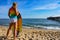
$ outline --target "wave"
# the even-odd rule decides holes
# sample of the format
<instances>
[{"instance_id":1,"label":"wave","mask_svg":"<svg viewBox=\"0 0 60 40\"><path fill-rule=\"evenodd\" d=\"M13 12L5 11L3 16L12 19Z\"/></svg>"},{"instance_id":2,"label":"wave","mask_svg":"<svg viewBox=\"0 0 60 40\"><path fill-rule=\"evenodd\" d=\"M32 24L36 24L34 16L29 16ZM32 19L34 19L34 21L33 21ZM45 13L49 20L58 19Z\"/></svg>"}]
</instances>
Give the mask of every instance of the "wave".
<instances>
[{"instance_id":1,"label":"wave","mask_svg":"<svg viewBox=\"0 0 60 40\"><path fill-rule=\"evenodd\" d=\"M56 29L60 30L60 26L48 26L36 25L23 25L27 28L33 28L44 29Z\"/></svg>"},{"instance_id":2,"label":"wave","mask_svg":"<svg viewBox=\"0 0 60 40\"><path fill-rule=\"evenodd\" d=\"M22 26L25 28L33 28L44 29L56 29L60 30L60 26L50 26L38 25L30 25L26 24ZM10 26L8 24L4 24L6 25L2 25L5 26Z\"/></svg>"},{"instance_id":3,"label":"wave","mask_svg":"<svg viewBox=\"0 0 60 40\"><path fill-rule=\"evenodd\" d=\"M60 28L59 27L55 27L49 26L51 27L43 27L46 29L56 29L60 30Z\"/></svg>"}]
</instances>

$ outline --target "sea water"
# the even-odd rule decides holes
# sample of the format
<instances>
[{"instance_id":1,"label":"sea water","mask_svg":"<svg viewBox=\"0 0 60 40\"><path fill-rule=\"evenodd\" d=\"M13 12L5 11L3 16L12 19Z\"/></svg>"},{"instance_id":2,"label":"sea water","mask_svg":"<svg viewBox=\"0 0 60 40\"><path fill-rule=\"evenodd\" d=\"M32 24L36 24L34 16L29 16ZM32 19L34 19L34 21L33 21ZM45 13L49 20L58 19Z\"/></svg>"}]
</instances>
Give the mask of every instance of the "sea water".
<instances>
[{"instance_id":1,"label":"sea water","mask_svg":"<svg viewBox=\"0 0 60 40\"><path fill-rule=\"evenodd\" d=\"M23 21L22 25L25 27L28 27L39 28L52 29L60 29L60 22L51 20L49 20L41 18L37 19L37 18L32 19L34 18L29 18L31 19L23 19L22 23ZM0 25L7 26L9 25L10 20L8 19L0 19Z\"/></svg>"}]
</instances>

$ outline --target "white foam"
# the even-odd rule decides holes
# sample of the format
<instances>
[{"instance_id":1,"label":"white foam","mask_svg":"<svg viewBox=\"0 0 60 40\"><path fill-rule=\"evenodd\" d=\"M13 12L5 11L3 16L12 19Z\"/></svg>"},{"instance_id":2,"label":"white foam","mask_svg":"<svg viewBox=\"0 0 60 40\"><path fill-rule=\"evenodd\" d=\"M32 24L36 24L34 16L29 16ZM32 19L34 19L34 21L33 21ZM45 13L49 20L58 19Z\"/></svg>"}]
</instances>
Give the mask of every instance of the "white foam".
<instances>
[{"instance_id":1,"label":"white foam","mask_svg":"<svg viewBox=\"0 0 60 40\"><path fill-rule=\"evenodd\" d=\"M60 28L58 27L45 27L43 28L52 29L56 29L60 30Z\"/></svg>"}]
</instances>

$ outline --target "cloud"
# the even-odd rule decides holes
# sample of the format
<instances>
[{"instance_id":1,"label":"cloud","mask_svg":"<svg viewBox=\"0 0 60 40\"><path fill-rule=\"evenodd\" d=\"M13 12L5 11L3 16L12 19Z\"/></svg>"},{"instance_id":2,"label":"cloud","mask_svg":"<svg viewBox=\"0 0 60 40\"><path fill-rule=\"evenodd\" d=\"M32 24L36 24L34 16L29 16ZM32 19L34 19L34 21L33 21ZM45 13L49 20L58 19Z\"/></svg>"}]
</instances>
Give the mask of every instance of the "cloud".
<instances>
[{"instance_id":1,"label":"cloud","mask_svg":"<svg viewBox=\"0 0 60 40\"><path fill-rule=\"evenodd\" d=\"M10 0L0 0L0 5L1 3L0 8L0 18L8 18L8 11L11 6L10 2L12 1Z\"/></svg>"},{"instance_id":2,"label":"cloud","mask_svg":"<svg viewBox=\"0 0 60 40\"><path fill-rule=\"evenodd\" d=\"M5 6L0 6L0 18L8 18L8 11L11 6L12 5L3 5Z\"/></svg>"},{"instance_id":3,"label":"cloud","mask_svg":"<svg viewBox=\"0 0 60 40\"><path fill-rule=\"evenodd\" d=\"M56 3L52 3L50 4L49 4L42 6L35 7L34 10L45 10L43 9L50 10L55 9L59 7L60 7L60 4Z\"/></svg>"},{"instance_id":4,"label":"cloud","mask_svg":"<svg viewBox=\"0 0 60 40\"><path fill-rule=\"evenodd\" d=\"M3 6L0 6L0 13L6 13L10 7L12 5L7 5Z\"/></svg>"}]
</instances>

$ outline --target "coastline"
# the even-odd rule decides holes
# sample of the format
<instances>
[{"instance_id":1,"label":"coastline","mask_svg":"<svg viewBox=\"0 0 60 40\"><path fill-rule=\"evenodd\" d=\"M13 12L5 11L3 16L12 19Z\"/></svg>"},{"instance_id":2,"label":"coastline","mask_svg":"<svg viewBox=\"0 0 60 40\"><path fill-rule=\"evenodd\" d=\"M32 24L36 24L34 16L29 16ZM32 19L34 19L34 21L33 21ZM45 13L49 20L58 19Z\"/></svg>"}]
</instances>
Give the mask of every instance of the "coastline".
<instances>
[{"instance_id":1,"label":"coastline","mask_svg":"<svg viewBox=\"0 0 60 40\"><path fill-rule=\"evenodd\" d=\"M28 40L60 40L60 30L56 30L48 29L43 29L33 28L29 28L23 27L22 30L21 34L20 32L18 39L17 37L17 40L25 40L23 39ZM8 27L4 26L0 26L0 39L2 39L2 36L5 36L7 31ZM13 36L12 31L10 31L10 33L8 37L8 40L14 39L12 38Z\"/></svg>"}]
</instances>

